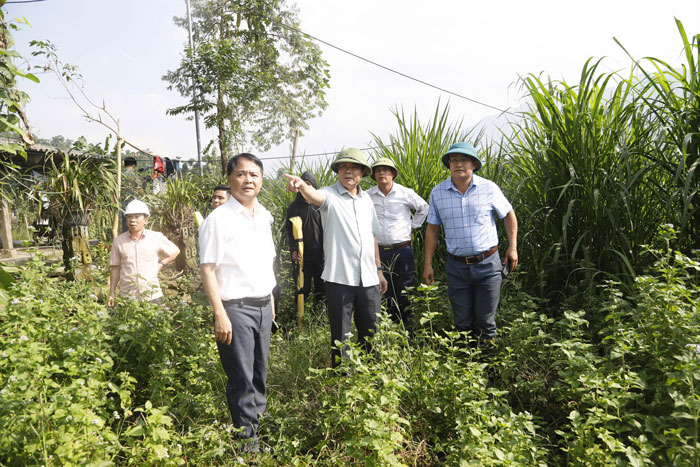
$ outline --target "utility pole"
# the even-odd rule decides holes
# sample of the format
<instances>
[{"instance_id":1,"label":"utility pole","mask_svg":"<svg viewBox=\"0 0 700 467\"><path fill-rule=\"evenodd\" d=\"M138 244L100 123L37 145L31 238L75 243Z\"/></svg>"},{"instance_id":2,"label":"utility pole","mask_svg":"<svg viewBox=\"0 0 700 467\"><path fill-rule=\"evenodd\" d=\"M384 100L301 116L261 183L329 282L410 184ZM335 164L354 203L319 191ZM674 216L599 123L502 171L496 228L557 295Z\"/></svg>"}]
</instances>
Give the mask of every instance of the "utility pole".
<instances>
[{"instance_id":1,"label":"utility pole","mask_svg":"<svg viewBox=\"0 0 700 467\"><path fill-rule=\"evenodd\" d=\"M291 161L290 168L290 173L293 173L294 169L295 161L297 150L299 134L299 130L297 127L296 131L293 146Z\"/></svg>"},{"instance_id":2,"label":"utility pole","mask_svg":"<svg viewBox=\"0 0 700 467\"><path fill-rule=\"evenodd\" d=\"M200 128L199 127L199 113L197 109L194 109L194 118L196 131L197 153L197 157L200 177L203 175L203 171L201 153ZM189 48L194 51L192 28L191 13L190 0L186 0L187 12L188 29L189 43ZM194 85L194 76L193 81L192 90L194 97L195 103L197 100L196 88Z\"/></svg>"}]
</instances>

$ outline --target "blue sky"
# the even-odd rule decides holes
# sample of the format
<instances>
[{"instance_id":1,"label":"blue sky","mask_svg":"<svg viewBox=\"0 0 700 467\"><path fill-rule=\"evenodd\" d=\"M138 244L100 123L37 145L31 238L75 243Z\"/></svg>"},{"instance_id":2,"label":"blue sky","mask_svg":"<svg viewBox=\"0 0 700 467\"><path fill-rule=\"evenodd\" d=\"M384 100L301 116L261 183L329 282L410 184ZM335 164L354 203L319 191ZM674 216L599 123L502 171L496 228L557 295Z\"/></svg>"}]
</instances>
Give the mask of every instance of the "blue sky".
<instances>
[{"instance_id":1,"label":"blue sky","mask_svg":"<svg viewBox=\"0 0 700 467\"><path fill-rule=\"evenodd\" d=\"M574 83L586 58L605 56L606 70L628 69L630 61L612 39L617 36L635 57L654 56L680 64L681 44L673 18L681 18L689 34L700 32L700 2L681 0L666 1L592 0L586 2L505 0L492 2L434 0L430 2L407 0L304 0L297 2L302 29L329 42L413 76L501 108L518 106L522 97L517 82L519 76L536 72ZM29 40L52 40L62 60L79 67L85 79L87 94L97 102L103 102L119 118L124 136L138 145L163 155L189 159L197 155L193 122L165 115L165 110L183 101L175 91L168 91L161 77L167 70L176 68L187 35L173 25L172 16L185 14L185 0L47 0L39 3L5 5L7 20L24 17L32 25L15 34L18 50L27 57ZM327 95L329 106L322 116L311 121L311 128L300 142L300 153L333 152L344 146L366 147L372 144L371 132L385 137L396 127L391 108L417 109L426 121L430 118L439 99L450 102L452 117L471 125L495 112L381 70L323 45L324 58L330 63L331 85ZM34 131L42 138L60 134L72 139L84 134L91 141L103 140L106 130L84 119L52 76L44 75L40 85L28 83L22 87L32 96L28 111ZM248 148L264 158L289 155L290 142L264 153ZM214 135L204 132L204 145Z\"/></svg>"}]
</instances>

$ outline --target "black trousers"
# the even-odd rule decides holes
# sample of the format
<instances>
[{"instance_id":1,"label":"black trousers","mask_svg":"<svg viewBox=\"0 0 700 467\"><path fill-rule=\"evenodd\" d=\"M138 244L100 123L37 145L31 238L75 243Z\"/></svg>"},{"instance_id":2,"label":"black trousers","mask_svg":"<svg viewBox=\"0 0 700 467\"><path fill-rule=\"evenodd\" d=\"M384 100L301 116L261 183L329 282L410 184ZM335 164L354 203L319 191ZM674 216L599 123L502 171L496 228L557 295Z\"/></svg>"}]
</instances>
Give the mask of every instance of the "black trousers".
<instances>
[{"instance_id":1,"label":"black trousers","mask_svg":"<svg viewBox=\"0 0 700 467\"><path fill-rule=\"evenodd\" d=\"M325 289L324 282L321 278L324 266L324 262L323 258L317 259L318 260L304 258L303 270L304 276L304 283L302 289L296 291L296 295L303 294L306 298L310 298L312 283L313 285L313 296L316 301L322 300L325 294ZM293 276L295 283L299 273L299 264L293 261Z\"/></svg>"},{"instance_id":2,"label":"black trousers","mask_svg":"<svg viewBox=\"0 0 700 467\"><path fill-rule=\"evenodd\" d=\"M330 324L332 351L331 349L332 366L336 367L339 363L341 354L346 359L348 346L344 344L339 350L335 341L345 342L351 330L353 313L358 333L359 342L368 353L372 350L367 338L375 331L381 307L381 295L378 285L366 287L345 285L326 281L325 285L328 315Z\"/></svg>"},{"instance_id":3,"label":"black trousers","mask_svg":"<svg viewBox=\"0 0 700 467\"><path fill-rule=\"evenodd\" d=\"M388 288L385 296L387 300L387 311L394 322L402 322L404 327L408 328L410 317L409 301L407 297L403 292L406 288L413 285L414 261L411 245L389 250L380 248L380 257L382 264L386 270L384 274L388 284Z\"/></svg>"}]
</instances>

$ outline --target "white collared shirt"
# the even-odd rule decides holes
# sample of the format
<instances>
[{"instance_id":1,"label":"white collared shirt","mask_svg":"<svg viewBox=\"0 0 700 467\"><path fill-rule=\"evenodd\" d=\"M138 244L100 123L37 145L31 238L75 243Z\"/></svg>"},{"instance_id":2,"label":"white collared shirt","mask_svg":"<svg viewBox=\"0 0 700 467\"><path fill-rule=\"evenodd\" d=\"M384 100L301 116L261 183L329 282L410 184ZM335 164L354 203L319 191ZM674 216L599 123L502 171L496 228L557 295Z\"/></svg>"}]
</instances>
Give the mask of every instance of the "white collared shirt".
<instances>
[{"instance_id":1,"label":"white collared shirt","mask_svg":"<svg viewBox=\"0 0 700 467\"><path fill-rule=\"evenodd\" d=\"M424 200L413 190L393 182L392 190L385 196L378 186L374 186L367 191L372 199L380 226L380 231L377 235L378 243L382 245L389 245L411 241L411 229L419 229L427 217L429 208L428 203ZM411 216L412 209L416 212Z\"/></svg>"},{"instance_id":2,"label":"white collared shirt","mask_svg":"<svg viewBox=\"0 0 700 467\"><path fill-rule=\"evenodd\" d=\"M269 296L276 283L273 268L273 261L276 254L271 230L272 216L256 199L253 218L249 213L232 195L229 200L209 214L199 229L200 264L215 264L215 272L220 298L224 300Z\"/></svg>"},{"instance_id":3,"label":"white collared shirt","mask_svg":"<svg viewBox=\"0 0 700 467\"><path fill-rule=\"evenodd\" d=\"M321 276L323 280L345 285L367 287L379 284L375 255L374 237L378 232L379 226L373 204L369 195L358 187L358 194L354 197L338 182L334 185L320 188L325 195L324 202L316 209L320 210L324 232L324 269Z\"/></svg>"}]
</instances>

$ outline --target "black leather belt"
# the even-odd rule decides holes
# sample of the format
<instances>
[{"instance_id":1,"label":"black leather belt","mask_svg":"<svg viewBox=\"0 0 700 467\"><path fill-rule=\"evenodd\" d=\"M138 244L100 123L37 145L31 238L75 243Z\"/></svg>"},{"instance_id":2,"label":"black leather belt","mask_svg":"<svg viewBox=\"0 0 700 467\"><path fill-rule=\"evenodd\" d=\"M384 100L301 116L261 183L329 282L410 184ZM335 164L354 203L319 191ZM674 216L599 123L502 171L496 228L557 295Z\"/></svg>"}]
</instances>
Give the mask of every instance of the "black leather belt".
<instances>
[{"instance_id":1,"label":"black leather belt","mask_svg":"<svg viewBox=\"0 0 700 467\"><path fill-rule=\"evenodd\" d=\"M411 241L407 241L399 243L386 245L379 245L379 248L383 250L392 250L411 245Z\"/></svg>"},{"instance_id":2,"label":"black leather belt","mask_svg":"<svg viewBox=\"0 0 700 467\"><path fill-rule=\"evenodd\" d=\"M230 301L233 305L238 306L264 307L270 303L270 295L263 297L247 297L239 299L235 299Z\"/></svg>"},{"instance_id":3,"label":"black leather belt","mask_svg":"<svg viewBox=\"0 0 700 467\"><path fill-rule=\"evenodd\" d=\"M472 256L458 256L448 253L449 257L459 262L463 262L467 264L475 264L480 262L489 257L498 251L498 244L485 252L481 254Z\"/></svg>"}]
</instances>

